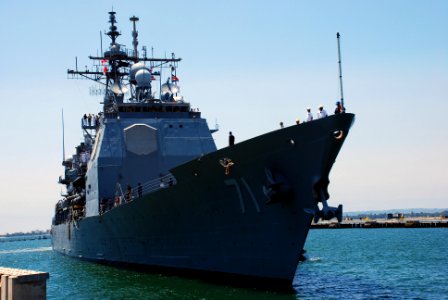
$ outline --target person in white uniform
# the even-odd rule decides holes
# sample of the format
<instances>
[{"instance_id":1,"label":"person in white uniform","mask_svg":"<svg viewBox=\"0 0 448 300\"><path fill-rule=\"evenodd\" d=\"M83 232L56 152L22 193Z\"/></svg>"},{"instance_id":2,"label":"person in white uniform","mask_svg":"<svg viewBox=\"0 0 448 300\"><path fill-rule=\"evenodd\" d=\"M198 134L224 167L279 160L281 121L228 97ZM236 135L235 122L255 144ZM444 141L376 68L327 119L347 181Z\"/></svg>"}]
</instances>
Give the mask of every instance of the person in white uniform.
<instances>
[{"instance_id":1,"label":"person in white uniform","mask_svg":"<svg viewBox=\"0 0 448 300\"><path fill-rule=\"evenodd\" d=\"M307 108L307 113L305 118L305 122L308 122L313 120L313 116L311 112L311 108Z\"/></svg>"},{"instance_id":2,"label":"person in white uniform","mask_svg":"<svg viewBox=\"0 0 448 300\"><path fill-rule=\"evenodd\" d=\"M317 118L318 119L320 119L328 116L327 112L324 110L323 105L320 105L318 109Z\"/></svg>"}]
</instances>

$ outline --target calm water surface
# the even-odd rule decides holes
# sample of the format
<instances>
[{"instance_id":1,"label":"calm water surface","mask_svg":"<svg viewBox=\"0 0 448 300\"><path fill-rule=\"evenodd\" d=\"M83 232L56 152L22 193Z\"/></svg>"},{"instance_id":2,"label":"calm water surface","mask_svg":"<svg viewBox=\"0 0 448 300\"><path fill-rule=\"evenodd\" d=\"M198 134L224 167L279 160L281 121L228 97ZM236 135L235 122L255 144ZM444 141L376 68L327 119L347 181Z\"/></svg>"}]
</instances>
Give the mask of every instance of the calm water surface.
<instances>
[{"instance_id":1,"label":"calm water surface","mask_svg":"<svg viewBox=\"0 0 448 300\"><path fill-rule=\"evenodd\" d=\"M0 242L0 266L30 269L49 272L51 277L47 283L47 299L146 299L448 299L448 228L423 228L421 229L341 229L329 230L321 229L311 230L306 246L308 261L299 265L294 283L295 294L285 294L232 287L228 285L216 285L199 280L133 271L81 261L51 252L51 240L43 240Z\"/></svg>"}]
</instances>

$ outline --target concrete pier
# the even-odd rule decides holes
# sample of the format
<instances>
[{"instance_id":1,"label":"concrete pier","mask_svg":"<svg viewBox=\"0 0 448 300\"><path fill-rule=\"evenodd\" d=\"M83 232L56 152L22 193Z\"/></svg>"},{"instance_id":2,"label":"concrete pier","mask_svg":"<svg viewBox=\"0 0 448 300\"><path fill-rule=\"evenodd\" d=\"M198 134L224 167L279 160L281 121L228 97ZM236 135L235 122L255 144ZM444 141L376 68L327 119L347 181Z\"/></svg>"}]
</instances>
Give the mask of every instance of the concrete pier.
<instances>
[{"instance_id":1,"label":"concrete pier","mask_svg":"<svg viewBox=\"0 0 448 300\"><path fill-rule=\"evenodd\" d=\"M37 299L46 299L46 282L49 277L49 273L26 270L7 268L0 267L0 300L14 300Z\"/></svg>"},{"instance_id":2,"label":"concrete pier","mask_svg":"<svg viewBox=\"0 0 448 300\"><path fill-rule=\"evenodd\" d=\"M343 220L340 224L336 220L324 221L320 221L316 224L312 223L311 228L318 229L325 229L348 228L436 228L440 227L444 228L448 228L448 219L422 218L406 218L402 219L373 219L375 220L369 219L349 219Z\"/></svg>"}]
</instances>

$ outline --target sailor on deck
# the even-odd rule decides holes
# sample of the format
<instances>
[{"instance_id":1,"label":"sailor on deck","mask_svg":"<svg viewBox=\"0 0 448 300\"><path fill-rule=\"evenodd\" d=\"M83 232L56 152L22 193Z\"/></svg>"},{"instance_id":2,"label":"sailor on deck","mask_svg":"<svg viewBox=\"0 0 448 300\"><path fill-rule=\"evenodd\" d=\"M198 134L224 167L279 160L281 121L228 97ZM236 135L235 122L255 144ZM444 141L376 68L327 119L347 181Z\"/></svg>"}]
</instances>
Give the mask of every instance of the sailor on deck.
<instances>
[{"instance_id":1,"label":"sailor on deck","mask_svg":"<svg viewBox=\"0 0 448 300\"><path fill-rule=\"evenodd\" d=\"M343 108L340 102L338 101L337 100L336 105L335 112L333 113L338 114L343 113Z\"/></svg>"},{"instance_id":2,"label":"sailor on deck","mask_svg":"<svg viewBox=\"0 0 448 300\"><path fill-rule=\"evenodd\" d=\"M132 200L132 189L130 185L128 183L127 188L127 189L125 197L126 202L128 202Z\"/></svg>"},{"instance_id":3,"label":"sailor on deck","mask_svg":"<svg viewBox=\"0 0 448 300\"><path fill-rule=\"evenodd\" d=\"M317 119L320 119L328 116L326 111L323 109L323 105L320 105L318 109L319 109L318 113L317 114Z\"/></svg>"},{"instance_id":4,"label":"sailor on deck","mask_svg":"<svg viewBox=\"0 0 448 300\"><path fill-rule=\"evenodd\" d=\"M307 113L305 118L305 122L308 122L313 120L313 116L311 112L311 108L307 108Z\"/></svg>"},{"instance_id":5,"label":"sailor on deck","mask_svg":"<svg viewBox=\"0 0 448 300\"><path fill-rule=\"evenodd\" d=\"M233 132L229 132L229 146L233 146L235 142L235 138L233 134L231 133Z\"/></svg>"},{"instance_id":6,"label":"sailor on deck","mask_svg":"<svg viewBox=\"0 0 448 300\"><path fill-rule=\"evenodd\" d=\"M142 186L140 182L138 182L137 193L138 193L138 197L141 198L142 196L142 189L143 191Z\"/></svg>"}]
</instances>

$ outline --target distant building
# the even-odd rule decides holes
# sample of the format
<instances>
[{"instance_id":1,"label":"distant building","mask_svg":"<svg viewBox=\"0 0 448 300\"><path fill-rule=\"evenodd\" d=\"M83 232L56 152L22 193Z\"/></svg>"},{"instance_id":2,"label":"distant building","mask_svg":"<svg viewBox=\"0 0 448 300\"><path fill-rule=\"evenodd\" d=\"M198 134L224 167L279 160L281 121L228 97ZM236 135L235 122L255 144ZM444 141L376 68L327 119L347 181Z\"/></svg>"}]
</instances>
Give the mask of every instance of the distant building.
<instances>
[{"instance_id":1,"label":"distant building","mask_svg":"<svg viewBox=\"0 0 448 300\"><path fill-rule=\"evenodd\" d=\"M404 218L404 214L402 213L388 213L387 215L387 219L400 219Z\"/></svg>"}]
</instances>

